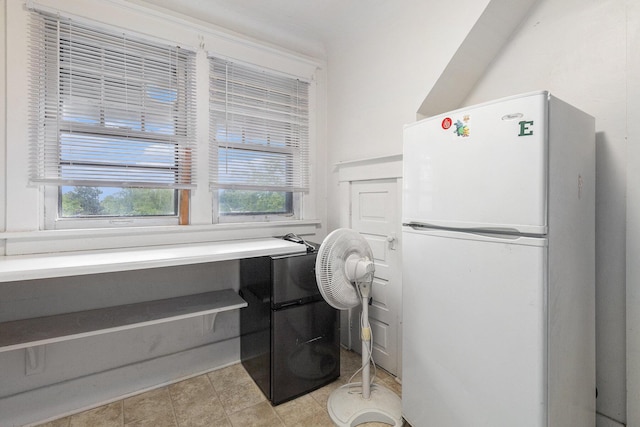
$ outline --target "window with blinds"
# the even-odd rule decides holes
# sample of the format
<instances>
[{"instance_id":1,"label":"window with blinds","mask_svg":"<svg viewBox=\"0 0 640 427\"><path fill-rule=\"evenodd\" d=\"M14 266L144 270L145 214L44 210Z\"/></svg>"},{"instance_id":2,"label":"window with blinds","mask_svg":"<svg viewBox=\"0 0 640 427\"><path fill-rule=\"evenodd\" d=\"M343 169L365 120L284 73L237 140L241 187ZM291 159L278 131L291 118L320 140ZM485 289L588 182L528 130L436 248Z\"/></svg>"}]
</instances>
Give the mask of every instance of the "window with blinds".
<instances>
[{"instance_id":1,"label":"window with blinds","mask_svg":"<svg viewBox=\"0 0 640 427\"><path fill-rule=\"evenodd\" d=\"M167 189L174 195L176 189L191 189L195 183L195 53L178 47L163 45L118 32L44 13L33 12L30 26L31 50L30 55L31 91L30 96L32 153L31 182L57 185L61 188L92 189ZM113 215L153 215L153 208L125 213L115 211Z\"/></svg>"},{"instance_id":2,"label":"window with blinds","mask_svg":"<svg viewBox=\"0 0 640 427\"><path fill-rule=\"evenodd\" d=\"M294 194L308 191L309 145L309 83L264 69L210 57L210 138L213 146L210 152L210 179L212 188L218 192L219 215L258 214L292 214Z\"/></svg>"}]
</instances>

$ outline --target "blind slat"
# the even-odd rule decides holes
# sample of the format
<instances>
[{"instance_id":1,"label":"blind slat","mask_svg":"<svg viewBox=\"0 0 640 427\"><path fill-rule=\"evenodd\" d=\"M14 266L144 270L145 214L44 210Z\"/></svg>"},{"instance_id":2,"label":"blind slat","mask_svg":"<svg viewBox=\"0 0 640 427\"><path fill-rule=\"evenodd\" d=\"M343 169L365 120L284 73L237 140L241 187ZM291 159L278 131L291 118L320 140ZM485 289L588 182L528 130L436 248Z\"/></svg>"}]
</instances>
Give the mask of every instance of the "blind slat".
<instances>
[{"instance_id":1,"label":"blind slat","mask_svg":"<svg viewBox=\"0 0 640 427\"><path fill-rule=\"evenodd\" d=\"M208 60L210 64L210 139L212 143L210 154L210 181L213 188L273 191L309 191L309 101L308 96L309 84L300 80L212 57Z\"/></svg>"},{"instance_id":2,"label":"blind slat","mask_svg":"<svg viewBox=\"0 0 640 427\"><path fill-rule=\"evenodd\" d=\"M31 107L30 136L32 141L31 168L31 182L54 184L129 187L190 188L195 186L195 53L181 48L159 44L114 31L110 32L64 18L34 11L31 16L29 36L31 44L29 69L32 77L29 93Z\"/></svg>"}]
</instances>

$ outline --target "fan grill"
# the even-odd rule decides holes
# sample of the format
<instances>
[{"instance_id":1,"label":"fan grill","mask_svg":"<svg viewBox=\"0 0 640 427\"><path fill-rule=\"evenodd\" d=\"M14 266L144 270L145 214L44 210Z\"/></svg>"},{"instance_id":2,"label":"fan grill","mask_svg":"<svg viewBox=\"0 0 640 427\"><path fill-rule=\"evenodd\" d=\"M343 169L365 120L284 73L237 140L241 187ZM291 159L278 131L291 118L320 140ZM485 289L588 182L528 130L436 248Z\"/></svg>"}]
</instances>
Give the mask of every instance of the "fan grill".
<instances>
[{"instance_id":1,"label":"fan grill","mask_svg":"<svg viewBox=\"0 0 640 427\"><path fill-rule=\"evenodd\" d=\"M362 301L355 286L346 276L345 264L348 257L355 253L359 258L372 260L373 256L368 242L356 231L344 228L335 230L325 238L318 252L316 263L316 277L319 289L323 297L332 307L342 310L352 308L358 305Z\"/></svg>"}]
</instances>

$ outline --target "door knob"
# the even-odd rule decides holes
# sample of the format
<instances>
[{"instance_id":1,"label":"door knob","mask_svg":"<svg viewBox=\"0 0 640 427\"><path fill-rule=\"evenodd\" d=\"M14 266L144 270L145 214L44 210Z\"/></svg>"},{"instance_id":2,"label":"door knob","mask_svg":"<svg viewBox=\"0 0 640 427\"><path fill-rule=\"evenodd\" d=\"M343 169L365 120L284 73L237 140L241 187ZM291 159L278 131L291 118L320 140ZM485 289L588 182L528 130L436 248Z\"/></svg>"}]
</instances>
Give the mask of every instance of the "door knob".
<instances>
[{"instance_id":1,"label":"door knob","mask_svg":"<svg viewBox=\"0 0 640 427\"><path fill-rule=\"evenodd\" d=\"M392 233L386 237L386 241L387 241L389 245L389 249L394 250L396 249L396 245L397 239L395 233Z\"/></svg>"}]
</instances>

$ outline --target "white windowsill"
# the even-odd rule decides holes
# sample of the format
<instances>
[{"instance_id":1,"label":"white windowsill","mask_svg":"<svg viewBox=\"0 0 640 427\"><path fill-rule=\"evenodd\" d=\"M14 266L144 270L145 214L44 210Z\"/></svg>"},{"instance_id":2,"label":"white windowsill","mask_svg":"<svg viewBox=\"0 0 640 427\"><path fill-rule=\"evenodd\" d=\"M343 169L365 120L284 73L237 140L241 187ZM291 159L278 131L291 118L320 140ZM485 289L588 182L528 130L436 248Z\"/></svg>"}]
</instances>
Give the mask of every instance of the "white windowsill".
<instances>
[{"instance_id":1,"label":"white windowsill","mask_svg":"<svg viewBox=\"0 0 640 427\"><path fill-rule=\"evenodd\" d=\"M4 256L0 257L0 282L6 282L68 276L132 270L202 263L269 255L280 255L306 252L306 246L275 238L262 238L241 240L126 248L88 251L65 252L45 254Z\"/></svg>"},{"instance_id":2,"label":"white windowsill","mask_svg":"<svg viewBox=\"0 0 640 427\"><path fill-rule=\"evenodd\" d=\"M264 238L284 235L291 232L302 235L315 234L320 220L294 220L247 223L233 223L209 225L123 227L113 228L53 230L16 232L0 232L0 245L4 240L6 256L11 256L68 252L72 251L76 252L109 249L120 251L130 248L152 247L160 245L178 245Z\"/></svg>"}]
</instances>

